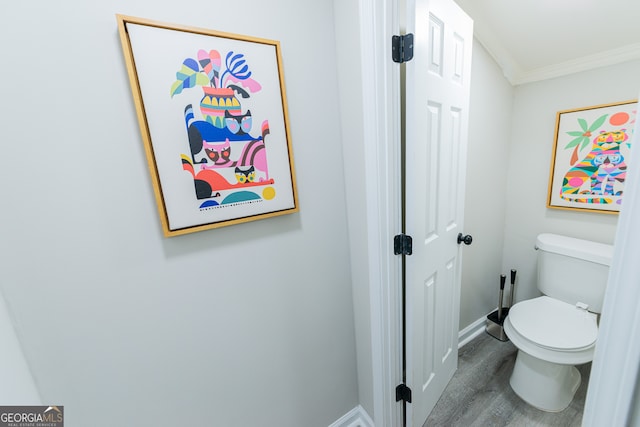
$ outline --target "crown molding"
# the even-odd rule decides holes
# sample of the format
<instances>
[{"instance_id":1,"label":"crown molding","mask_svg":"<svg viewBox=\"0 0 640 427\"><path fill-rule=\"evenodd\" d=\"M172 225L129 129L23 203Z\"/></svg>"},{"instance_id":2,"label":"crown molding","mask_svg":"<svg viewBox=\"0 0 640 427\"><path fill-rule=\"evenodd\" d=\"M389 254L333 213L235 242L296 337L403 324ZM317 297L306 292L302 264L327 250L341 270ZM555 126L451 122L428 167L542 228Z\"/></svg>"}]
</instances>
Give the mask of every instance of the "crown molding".
<instances>
[{"instance_id":1,"label":"crown molding","mask_svg":"<svg viewBox=\"0 0 640 427\"><path fill-rule=\"evenodd\" d=\"M502 70L504 77L514 86L516 77L522 73L520 66L515 62L499 40L495 37L492 31L483 27L481 23L474 23L474 36L479 43L481 44Z\"/></svg>"},{"instance_id":2,"label":"crown molding","mask_svg":"<svg viewBox=\"0 0 640 427\"><path fill-rule=\"evenodd\" d=\"M640 43L631 44L614 49L548 66L535 69L525 72L511 57L501 44L488 35L477 32L475 36L478 41L487 51L501 68L505 77L512 86L550 79L634 60L640 59Z\"/></svg>"},{"instance_id":3,"label":"crown molding","mask_svg":"<svg viewBox=\"0 0 640 427\"><path fill-rule=\"evenodd\" d=\"M635 43L610 50L545 67L538 68L527 72L523 72L513 78L511 82L514 86L558 77L584 71L617 64L633 60L640 59L640 43Z\"/></svg>"}]
</instances>

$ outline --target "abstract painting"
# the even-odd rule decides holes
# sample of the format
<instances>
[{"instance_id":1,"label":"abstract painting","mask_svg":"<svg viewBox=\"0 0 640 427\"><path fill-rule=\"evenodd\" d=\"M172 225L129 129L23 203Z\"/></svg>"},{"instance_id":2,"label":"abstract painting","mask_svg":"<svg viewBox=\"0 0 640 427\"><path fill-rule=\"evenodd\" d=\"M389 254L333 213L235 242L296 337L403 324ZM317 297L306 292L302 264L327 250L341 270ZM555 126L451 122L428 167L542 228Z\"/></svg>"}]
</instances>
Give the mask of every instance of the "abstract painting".
<instances>
[{"instance_id":1,"label":"abstract painting","mask_svg":"<svg viewBox=\"0 0 640 427\"><path fill-rule=\"evenodd\" d=\"M140 18L117 15L120 37L161 222L165 236L172 236L296 212L298 208L280 45L276 41L156 22Z\"/></svg>"},{"instance_id":2,"label":"abstract painting","mask_svg":"<svg viewBox=\"0 0 640 427\"><path fill-rule=\"evenodd\" d=\"M627 167L625 160L632 145L632 137L637 111L637 101L622 102L557 112L555 141L551 161L547 207L609 213L619 212L623 199Z\"/></svg>"}]
</instances>

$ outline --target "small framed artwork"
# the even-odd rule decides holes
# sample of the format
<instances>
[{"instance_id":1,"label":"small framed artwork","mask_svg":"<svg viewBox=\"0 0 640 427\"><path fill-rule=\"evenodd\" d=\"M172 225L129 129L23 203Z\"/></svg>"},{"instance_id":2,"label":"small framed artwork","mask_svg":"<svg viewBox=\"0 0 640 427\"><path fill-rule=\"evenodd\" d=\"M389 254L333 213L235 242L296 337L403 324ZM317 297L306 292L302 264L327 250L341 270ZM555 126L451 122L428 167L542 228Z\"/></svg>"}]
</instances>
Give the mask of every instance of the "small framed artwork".
<instances>
[{"instance_id":1,"label":"small framed artwork","mask_svg":"<svg viewBox=\"0 0 640 427\"><path fill-rule=\"evenodd\" d=\"M555 141L551 161L547 207L552 208L610 213L618 213L623 200L627 166L625 161L631 148L632 136L637 113L637 100L611 104L594 106L557 112Z\"/></svg>"},{"instance_id":2,"label":"small framed artwork","mask_svg":"<svg viewBox=\"0 0 640 427\"><path fill-rule=\"evenodd\" d=\"M157 205L165 237L173 236L275 216L297 212L297 196L280 46L277 41L256 38L117 15L119 32Z\"/></svg>"}]
</instances>

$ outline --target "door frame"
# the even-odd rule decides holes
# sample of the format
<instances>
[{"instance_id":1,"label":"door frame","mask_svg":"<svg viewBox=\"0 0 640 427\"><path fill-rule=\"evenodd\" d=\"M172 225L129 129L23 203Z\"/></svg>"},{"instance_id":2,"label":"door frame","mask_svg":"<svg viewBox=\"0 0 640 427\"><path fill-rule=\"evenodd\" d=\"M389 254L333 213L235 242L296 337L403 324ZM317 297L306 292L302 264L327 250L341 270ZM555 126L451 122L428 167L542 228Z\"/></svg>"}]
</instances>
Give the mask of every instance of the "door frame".
<instances>
[{"instance_id":1,"label":"door frame","mask_svg":"<svg viewBox=\"0 0 640 427\"><path fill-rule=\"evenodd\" d=\"M361 44L362 69L369 72L362 72L364 133L365 141L365 166L368 178L366 192L369 248L370 308L374 419L376 427L397 426L401 417L401 405L395 402L395 386L401 382L401 322L400 301L397 293L401 282L399 257L392 253L392 236L400 232L400 209L393 209L387 201L400 199L400 165L397 150L401 130L400 113L400 96L399 81L399 66L391 61L390 41L392 36L400 33L399 14L403 4L403 0L358 0L360 13L360 38L369 42ZM628 299L621 291L621 283L608 291L607 305L625 307L625 316L603 326L599 340L608 343L599 353L592 374L584 415L585 425L596 425L595 421L612 414L612 401L621 402L618 414L624 417L630 416L634 409L631 399L633 386L638 387L639 378L620 378L619 372L608 363L621 357L628 363L640 364L640 350L617 336L614 329L621 324L633 324L636 329L640 328L640 315L633 314L633 303L640 298L640 293L635 286L634 298ZM629 278L629 269L623 265L616 265L617 274ZM622 395L619 385L605 380L607 376L623 381L625 386ZM640 199L635 199L635 209L640 209Z\"/></svg>"},{"instance_id":2,"label":"door frame","mask_svg":"<svg viewBox=\"0 0 640 427\"><path fill-rule=\"evenodd\" d=\"M640 332L640 313L637 309L637 304L640 300L640 289L637 278L640 272L636 257L640 247L640 225L635 219L640 211L640 177L636 169L640 164L640 150L634 149L627 160L634 168L625 184L625 196L616 232L613 258L603 305L598 340L591 371L583 418L583 427L593 427L604 425L623 425L640 422L640 408L634 400L634 393L640 393L640 342L627 337L637 337ZM640 121L636 121L633 144L640 144Z\"/></svg>"},{"instance_id":3,"label":"door frame","mask_svg":"<svg viewBox=\"0 0 640 427\"><path fill-rule=\"evenodd\" d=\"M406 0L358 0L360 15L360 38L368 42L361 45L363 104L363 132L365 157L367 218L368 260L373 393L373 412L372 417L376 427L402 426L402 402L396 402L395 387L402 382L402 272L401 257L393 254L393 236L402 233L401 141L402 123L401 67L391 59L391 36L400 34L406 14Z\"/></svg>"},{"instance_id":4,"label":"door frame","mask_svg":"<svg viewBox=\"0 0 640 427\"><path fill-rule=\"evenodd\" d=\"M402 355L401 266L401 257L393 254L393 236L401 232L401 168L400 137L401 128L400 67L391 60L391 37L399 32L399 0L359 0L361 40L366 40L361 50L362 72L363 102L363 116L365 148L366 189L369 256L371 344L372 351L374 423L378 427L402 425L402 403L395 400L395 387L402 382L401 361Z\"/></svg>"}]
</instances>

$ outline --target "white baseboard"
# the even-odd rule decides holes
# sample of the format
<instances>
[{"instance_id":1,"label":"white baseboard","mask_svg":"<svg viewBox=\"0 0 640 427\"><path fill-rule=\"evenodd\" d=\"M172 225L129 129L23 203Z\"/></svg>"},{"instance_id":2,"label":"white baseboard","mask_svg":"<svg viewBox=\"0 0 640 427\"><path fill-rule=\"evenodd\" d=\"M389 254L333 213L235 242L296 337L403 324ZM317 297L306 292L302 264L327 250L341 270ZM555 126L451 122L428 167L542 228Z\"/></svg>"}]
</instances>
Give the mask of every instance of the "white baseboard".
<instances>
[{"instance_id":1,"label":"white baseboard","mask_svg":"<svg viewBox=\"0 0 640 427\"><path fill-rule=\"evenodd\" d=\"M363 406L358 405L346 414L336 421L328 427L374 427L373 421L367 413L362 407Z\"/></svg>"},{"instance_id":2,"label":"white baseboard","mask_svg":"<svg viewBox=\"0 0 640 427\"><path fill-rule=\"evenodd\" d=\"M486 325L486 316L483 316L475 321L471 324L459 332L459 340L458 347L459 349L466 344L478 336L485 331Z\"/></svg>"}]
</instances>

